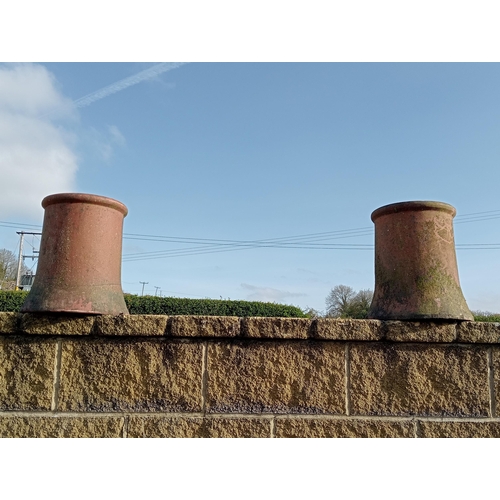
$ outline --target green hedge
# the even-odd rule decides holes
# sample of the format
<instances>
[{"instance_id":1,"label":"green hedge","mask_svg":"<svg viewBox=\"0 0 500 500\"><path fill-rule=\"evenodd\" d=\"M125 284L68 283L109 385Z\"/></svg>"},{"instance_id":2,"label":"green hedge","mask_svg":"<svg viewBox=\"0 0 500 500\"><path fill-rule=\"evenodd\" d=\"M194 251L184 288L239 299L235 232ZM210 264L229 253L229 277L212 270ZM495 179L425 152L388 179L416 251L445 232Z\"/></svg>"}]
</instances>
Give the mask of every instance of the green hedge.
<instances>
[{"instance_id":1,"label":"green hedge","mask_svg":"<svg viewBox=\"0 0 500 500\"><path fill-rule=\"evenodd\" d=\"M176 298L168 297L140 296L125 294L124 297L130 314L153 314L176 315L199 315L222 316L237 316L241 317L252 316L279 317L307 317L299 307L271 303L225 300ZM0 291L0 311L9 312L18 312L28 292L18 291Z\"/></svg>"},{"instance_id":2,"label":"green hedge","mask_svg":"<svg viewBox=\"0 0 500 500\"><path fill-rule=\"evenodd\" d=\"M475 321L488 322L500 322L500 314L490 313L492 312L476 311L472 311Z\"/></svg>"},{"instance_id":3,"label":"green hedge","mask_svg":"<svg viewBox=\"0 0 500 500\"><path fill-rule=\"evenodd\" d=\"M125 294L125 300L130 313L133 314L154 314L177 315L194 315L254 317L258 316L265 317L307 317L299 307L270 303L229 300L195 299L166 297L140 296Z\"/></svg>"},{"instance_id":4,"label":"green hedge","mask_svg":"<svg viewBox=\"0 0 500 500\"><path fill-rule=\"evenodd\" d=\"M176 298L168 297L140 296L125 294L124 298L130 313L135 314L195 315L254 317L308 317L299 307L271 303L225 300ZM7 312L18 312L28 292L20 291L0 291L0 311ZM489 312L473 311L475 321L500 322L500 314L494 314Z\"/></svg>"},{"instance_id":5,"label":"green hedge","mask_svg":"<svg viewBox=\"0 0 500 500\"><path fill-rule=\"evenodd\" d=\"M29 292L17 291L0 291L0 312L17 312L21 307L25 299Z\"/></svg>"}]
</instances>

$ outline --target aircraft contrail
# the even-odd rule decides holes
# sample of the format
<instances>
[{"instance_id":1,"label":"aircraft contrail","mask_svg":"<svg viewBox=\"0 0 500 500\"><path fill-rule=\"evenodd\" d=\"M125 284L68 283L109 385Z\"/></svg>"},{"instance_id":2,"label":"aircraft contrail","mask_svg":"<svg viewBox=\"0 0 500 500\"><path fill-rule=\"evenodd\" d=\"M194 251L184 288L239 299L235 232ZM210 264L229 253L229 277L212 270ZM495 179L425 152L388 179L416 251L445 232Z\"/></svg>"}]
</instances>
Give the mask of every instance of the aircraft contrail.
<instances>
[{"instance_id":1,"label":"aircraft contrail","mask_svg":"<svg viewBox=\"0 0 500 500\"><path fill-rule=\"evenodd\" d=\"M160 74L189 63L181 62L177 63L159 63L145 70L96 91L76 100L73 103L76 107L81 108L89 105L98 100L120 91L143 81L154 77Z\"/></svg>"}]
</instances>

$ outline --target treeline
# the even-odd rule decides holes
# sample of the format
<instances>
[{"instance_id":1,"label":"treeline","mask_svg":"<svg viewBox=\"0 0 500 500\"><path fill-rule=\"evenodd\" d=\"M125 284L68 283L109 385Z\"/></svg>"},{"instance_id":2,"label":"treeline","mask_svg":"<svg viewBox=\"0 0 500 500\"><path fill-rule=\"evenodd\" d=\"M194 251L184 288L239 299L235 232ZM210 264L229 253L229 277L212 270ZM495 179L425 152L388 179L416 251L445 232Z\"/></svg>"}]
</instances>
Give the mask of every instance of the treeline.
<instances>
[{"instance_id":1,"label":"treeline","mask_svg":"<svg viewBox=\"0 0 500 500\"><path fill-rule=\"evenodd\" d=\"M487 311L471 311L474 317L475 321L488 322L500 322L500 314L496 313L492 313Z\"/></svg>"},{"instance_id":2,"label":"treeline","mask_svg":"<svg viewBox=\"0 0 500 500\"><path fill-rule=\"evenodd\" d=\"M322 312L309 308L304 311L308 317L313 318L329 317L334 318L340 318L363 319L367 318L373 296L373 291L368 289L357 291L350 287L345 285L336 285L329 293L325 300L326 308L326 312ZM500 322L500 314L477 310L472 312L475 321L486 322Z\"/></svg>"},{"instance_id":3,"label":"treeline","mask_svg":"<svg viewBox=\"0 0 500 500\"><path fill-rule=\"evenodd\" d=\"M370 306L373 296L373 291L369 289L361 290L357 292L351 287L344 285L336 285L330 292L326 298L326 317L348 318L361 319L367 318Z\"/></svg>"},{"instance_id":4,"label":"treeline","mask_svg":"<svg viewBox=\"0 0 500 500\"><path fill-rule=\"evenodd\" d=\"M307 317L299 307L273 303L228 300L196 299L165 297L143 296L124 294L125 301L130 314L192 315L255 317ZM0 311L7 312L18 312L29 292L17 291L0 291Z\"/></svg>"},{"instance_id":5,"label":"treeline","mask_svg":"<svg viewBox=\"0 0 500 500\"><path fill-rule=\"evenodd\" d=\"M309 308L303 311L299 307L272 303L226 300L177 298L171 297L140 296L128 294L123 295L130 314L196 315L223 316L254 317L290 317L305 318L330 317L362 319L367 317L371 296L371 290L364 290L356 292L348 287L339 286L343 288L334 288L327 298L327 314ZM18 312L22 305L28 293L23 291L0 291L0 312ZM488 322L500 322L500 314L483 311L472 311L475 321Z\"/></svg>"}]
</instances>

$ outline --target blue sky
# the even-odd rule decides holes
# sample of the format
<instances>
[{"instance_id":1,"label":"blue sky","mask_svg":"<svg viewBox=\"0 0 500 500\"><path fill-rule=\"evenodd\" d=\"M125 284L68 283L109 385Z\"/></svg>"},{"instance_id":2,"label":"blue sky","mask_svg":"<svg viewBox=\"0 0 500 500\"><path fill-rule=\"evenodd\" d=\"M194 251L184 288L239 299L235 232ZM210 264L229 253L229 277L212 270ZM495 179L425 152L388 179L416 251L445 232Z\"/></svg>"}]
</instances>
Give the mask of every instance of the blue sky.
<instances>
[{"instance_id":1,"label":"blue sky","mask_svg":"<svg viewBox=\"0 0 500 500\"><path fill-rule=\"evenodd\" d=\"M0 205L0 220L28 224L41 224L44 213L39 204L44 195L64 191L86 192L117 198L130 209L124 224L124 233L182 238L249 241L366 228L350 238L307 241L311 242L373 245L371 212L384 204L409 200L438 200L456 206L455 235L461 285L470 308L500 312L500 249L461 249L459 245L500 243L500 203L497 192L500 181L500 64L488 63L189 63L154 76L78 108L78 99L153 67L156 63L37 63L0 65L0 171L4 180ZM323 310L326 294L337 284L374 289L373 249L249 248L220 252L143 259L143 253L199 247L199 244L124 239L123 290L140 294L140 281L147 281L145 293L154 294L156 285L164 295L275 301ZM0 227L0 247L16 251L18 239L14 228ZM492 211L471 221L466 215Z\"/></svg>"}]
</instances>

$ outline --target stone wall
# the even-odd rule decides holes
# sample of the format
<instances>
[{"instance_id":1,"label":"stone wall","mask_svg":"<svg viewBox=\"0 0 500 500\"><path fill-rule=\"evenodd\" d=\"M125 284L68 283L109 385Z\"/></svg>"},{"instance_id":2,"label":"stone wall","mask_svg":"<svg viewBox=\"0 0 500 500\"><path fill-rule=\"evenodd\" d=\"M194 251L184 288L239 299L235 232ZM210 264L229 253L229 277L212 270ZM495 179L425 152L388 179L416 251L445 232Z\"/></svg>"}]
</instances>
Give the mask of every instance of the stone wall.
<instances>
[{"instance_id":1,"label":"stone wall","mask_svg":"<svg viewBox=\"0 0 500 500\"><path fill-rule=\"evenodd\" d=\"M100 316L72 317L8 313L0 313L0 437L443 437L500 437L500 420L496 407L500 389L500 324L452 322L411 322L359 320L211 317L189 316Z\"/></svg>"}]
</instances>

